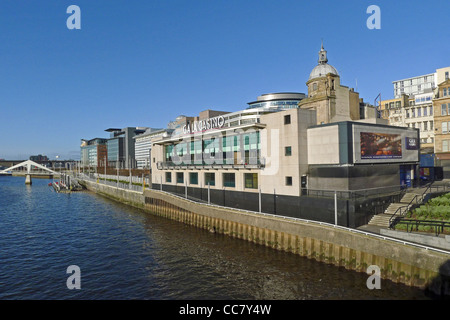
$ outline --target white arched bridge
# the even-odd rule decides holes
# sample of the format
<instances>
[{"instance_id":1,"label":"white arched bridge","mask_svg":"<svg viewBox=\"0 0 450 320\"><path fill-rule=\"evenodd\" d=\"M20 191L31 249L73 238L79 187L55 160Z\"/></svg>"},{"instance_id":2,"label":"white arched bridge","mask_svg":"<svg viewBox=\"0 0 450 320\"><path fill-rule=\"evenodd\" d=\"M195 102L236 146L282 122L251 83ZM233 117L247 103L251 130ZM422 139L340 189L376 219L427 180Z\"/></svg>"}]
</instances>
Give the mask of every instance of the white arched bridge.
<instances>
[{"instance_id":1,"label":"white arched bridge","mask_svg":"<svg viewBox=\"0 0 450 320\"><path fill-rule=\"evenodd\" d=\"M26 176L26 180L25 183L27 184L31 184L31 176L39 176L58 175L60 174L39 164L35 162L30 160L27 160L23 162L0 171L0 175L5 174L12 174L14 169L15 170L21 168L26 168L26 172L25 170L17 171L20 173Z\"/></svg>"}]
</instances>

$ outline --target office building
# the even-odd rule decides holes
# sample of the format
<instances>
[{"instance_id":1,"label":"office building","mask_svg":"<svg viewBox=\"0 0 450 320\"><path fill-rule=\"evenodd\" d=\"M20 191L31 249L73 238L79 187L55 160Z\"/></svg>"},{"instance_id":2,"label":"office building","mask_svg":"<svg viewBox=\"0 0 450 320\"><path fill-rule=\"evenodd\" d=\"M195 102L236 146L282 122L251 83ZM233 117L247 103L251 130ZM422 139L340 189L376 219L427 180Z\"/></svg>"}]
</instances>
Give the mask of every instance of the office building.
<instances>
[{"instance_id":1,"label":"office building","mask_svg":"<svg viewBox=\"0 0 450 320\"><path fill-rule=\"evenodd\" d=\"M167 132L171 132L166 129L160 129L148 128L145 132L140 134L133 137L135 140L135 156L137 168L142 169L146 169L150 168L151 158L151 148L152 140L158 137L163 136Z\"/></svg>"},{"instance_id":2,"label":"office building","mask_svg":"<svg viewBox=\"0 0 450 320\"><path fill-rule=\"evenodd\" d=\"M436 69L434 73L425 74L425 75L411 77L400 80L393 81L394 93L394 98L400 98L403 94L413 97L413 96L425 93L429 93L435 90L439 84L449 78L450 67L446 67L442 68Z\"/></svg>"},{"instance_id":3,"label":"office building","mask_svg":"<svg viewBox=\"0 0 450 320\"><path fill-rule=\"evenodd\" d=\"M145 132L149 128L145 127L127 127L122 129L116 128L110 128L105 131L110 133L110 137L107 141L108 155L108 166L118 168L136 168L137 166L135 155L135 141L134 137Z\"/></svg>"},{"instance_id":4,"label":"office building","mask_svg":"<svg viewBox=\"0 0 450 320\"><path fill-rule=\"evenodd\" d=\"M31 156L30 155L29 160L36 162L44 161L48 161L49 160L47 156L39 154L40 155Z\"/></svg>"},{"instance_id":5,"label":"office building","mask_svg":"<svg viewBox=\"0 0 450 320\"><path fill-rule=\"evenodd\" d=\"M436 85L436 80L435 73L431 73L425 75L417 76L400 80L393 81L394 91L394 98L400 98L404 94L408 96L412 96L428 92L432 92Z\"/></svg>"},{"instance_id":6,"label":"office building","mask_svg":"<svg viewBox=\"0 0 450 320\"><path fill-rule=\"evenodd\" d=\"M106 145L107 139L101 138L96 138L88 140L84 139L81 140L80 153L81 165L84 167L105 167L105 158L107 158L107 147Z\"/></svg>"}]
</instances>

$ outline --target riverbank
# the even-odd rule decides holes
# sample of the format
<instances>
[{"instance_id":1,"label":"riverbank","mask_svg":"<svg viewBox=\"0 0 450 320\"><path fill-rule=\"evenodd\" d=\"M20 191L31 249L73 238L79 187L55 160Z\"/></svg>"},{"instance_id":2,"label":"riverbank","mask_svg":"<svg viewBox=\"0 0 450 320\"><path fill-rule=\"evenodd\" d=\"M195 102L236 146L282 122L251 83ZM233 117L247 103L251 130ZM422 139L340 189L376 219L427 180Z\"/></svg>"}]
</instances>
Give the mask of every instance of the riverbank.
<instances>
[{"instance_id":1,"label":"riverbank","mask_svg":"<svg viewBox=\"0 0 450 320\"><path fill-rule=\"evenodd\" d=\"M448 284L450 256L447 252L428 248L352 229L337 227L328 224L271 215L266 215L194 202L165 192L147 189L142 192L122 189L89 181L83 182L87 189L101 195L164 217L197 227L224 234L279 250L307 257L312 259L359 272L367 272L367 268L372 265L378 266L380 270L380 277L398 283L430 290L434 292L441 292L443 288L448 288Z\"/></svg>"}]
</instances>

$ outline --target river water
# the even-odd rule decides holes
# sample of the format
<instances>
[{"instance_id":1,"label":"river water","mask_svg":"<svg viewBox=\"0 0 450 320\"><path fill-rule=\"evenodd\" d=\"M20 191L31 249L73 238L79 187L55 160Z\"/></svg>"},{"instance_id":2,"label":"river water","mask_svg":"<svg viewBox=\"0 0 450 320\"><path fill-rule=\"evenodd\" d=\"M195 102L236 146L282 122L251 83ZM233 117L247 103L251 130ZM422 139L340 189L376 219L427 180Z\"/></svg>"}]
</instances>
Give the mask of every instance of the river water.
<instances>
[{"instance_id":1,"label":"river water","mask_svg":"<svg viewBox=\"0 0 450 320\"><path fill-rule=\"evenodd\" d=\"M23 299L94 299L215 300L219 299L242 300L252 299L277 300L310 299L428 299L423 291L385 280L381 280L381 289L369 290L366 285L368 275L347 270L222 235L216 234L153 215L112 201L88 192L65 194L56 193L48 186L49 180L33 179L33 186L26 186L22 177L0 177L0 299L16 300ZM66 271L71 264L80 268L80 289L68 289L66 282L72 274Z\"/></svg>"}]
</instances>

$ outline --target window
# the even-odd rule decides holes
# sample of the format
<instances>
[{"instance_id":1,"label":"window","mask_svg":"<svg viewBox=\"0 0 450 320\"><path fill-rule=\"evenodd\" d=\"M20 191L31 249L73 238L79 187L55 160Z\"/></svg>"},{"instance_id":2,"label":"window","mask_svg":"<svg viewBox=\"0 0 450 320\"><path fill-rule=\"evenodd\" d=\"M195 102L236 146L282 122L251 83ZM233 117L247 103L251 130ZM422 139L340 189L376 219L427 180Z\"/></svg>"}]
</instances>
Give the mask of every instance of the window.
<instances>
[{"instance_id":1,"label":"window","mask_svg":"<svg viewBox=\"0 0 450 320\"><path fill-rule=\"evenodd\" d=\"M423 130L426 131L428 130L427 126L427 122L423 122Z\"/></svg>"},{"instance_id":2,"label":"window","mask_svg":"<svg viewBox=\"0 0 450 320\"><path fill-rule=\"evenodd\" d=\"M184 173L182 172L177 172L176 175L176 181L177 183L181 183L181 185L184 181Z\"/></svg>"},{"instance_id":3,"label":"window","mask_svg":"<svg viewBox=\"0 0 450 320\"><path fill-rule=\"evenodd\" d=\"M286 186L292 186L292 176L286 176L285 178L285 182Z\"/></svg>"},{"instance_id":4,"label":"window","mask_svg":"<svg viewBox=\"0 0 450 320\"><path fill-rule=\"evenodd\" d=\"M441 107L441 115L443 116L447 115L447 106L446 104L442 104Z\"/></svg>"},{"instance_id":5,"label":"window","mask_svg":"<svg viewBox=\"0 0 450 320\"><path fill-rule=\"evenodd\" d=\"M444 88L443 91L443 96L447 96L447 88ZM450 90L449 89L449 91L450 91Z\"/></svg>"},{"instance_id":6,"label":"window","mask_svg":"<svg viewBox=\"0 0 450 320\"><path fill-rule=\"evenodd\" d=\"M426 116L427 116L427 107L424 107L423 110L423 115Z\"/></svg>"},{"instance_id":7,"label":"window","mask_svg":"<svg viewBox=\"0 0 450 320\"><path fill-rule=\"evenodd\" d=\"M292 154L291 146L287 146L286 148L285 146L285 156L291 156Z\"/></svg>"},{"instance_id":8,"label":"window","mask_svg":"<svg viewBox=\"0 0 450 320\"><path fill-rule=\"evenodd\" d=\"M257 173L245 173L244 176L245 184L245 188L249 188L256 189L258 188L258 177Z\"/></svg>"},{"instance_id":9,"label":"window","mask_svg":"<svg viewBox=\"0 0 450 320\"><path fill-rule=\"evenodd\" d=\"M433 107L431 106L429 106L429 115L433 115Z\"/></svg>"},{"instance_id":10,"label":"window","mask_svg":"<svg viewBox=\"0 0 450 320\"><path fill-rule=\"evenodd\" d=\"M433 121L430 121L430 126L429 124L430 130L433 130Z\"/></svg>"},{"instance_id":11,"label":"window","mask_svg":"<svg viewBox=\"0 0 450 320\"><path fill-rule=\"evenodd\" d=\"M235 187L235 174L233 173L223 173L223 186L226 187Z\"/></svg>"},{"instance_id":12,"label":"window","mask_svg":"<svg viewBox=\"0 0 450 320\"><path fill-rule=\"evenodd\" d=\"M445 72L445 80L448 80L449 78L449 72Z\"/></svg>"},{"instance_id":13,"label":"window","mask_svg":"<svg viewBox=\"0 0 450 320\"><path fill-rule=\"evenodd\" d=\"M189 173L189 178L190 184L198 185L198 173L194 172L190 172L192 173Z\"/></svg>"},{"instance_id":14,"label":"window","mask_svg":"<svg viewBox=\"0 0 450 320\"><path fill-rule=\"evenodd\" d=\"M442 140L442 151L444 152L448 152L449 150L449 142L450 140Z\"/></svg>"},{"instance_id":15,"label":"window","mask_svg":"<svg viewBox=\"0 0 450 320\"><path fill-rule=\"evenodd\" d=\"M313 89L314 91L317 90L317 83L313 83Z\"/></svg>"},{"instance_id":16,"label":"window","mask_svg":"<svg viewBox=\"0 0 450 320\"><path fill-rule=\"evenodd\" d=\"M171 172L167 172L166 171L165 176L166 183L171 183L172 181L172 174Z\"/></svg>"},{"instance_id":17,"label":"window","mask_svg":"<svg viewBox=\"0 0 450 320\"><path fill-rule=\"evenodd\" d=\"M417 117L421 117L421 109L419 106L417 109Z\"/></svg>"},{"instance_id":18,"label":"window","mask_svg":"<svg viewBox=\"0 0 450 320\"><path fill-rule=\"evenodd\" d=\"M284 124L286 125L291 123L291 116L289 115L285 115L284 118Z\"/></svg>"},{"instance_id":19,"label":"window","mask_svg":"<svg viewBox=\"0 0 450 320\"><path fill-rule=\"evenodd\" d=\"M205 185L215 186L215 173L205 173Z\"/></svg>"},{"instance_id":20,"label":"window","mask_svg":"<svg viewBox=\"0 0 450 320\"><path fill-rule=\"evenodd\" d=\"M414 119L415 115L415 109L413 109L415 108L411 109L412 116Z\"/></svg>"},{"instance_id":21,"label":"window","mask_svg":"<svg viewBox=\"0 0 450 320\"><path fill-rule=\"evenodd\" d=\"M446 122L442 122L442 134L447 134L448 132L448 123Z\"/></svg>"}]
</instances>

